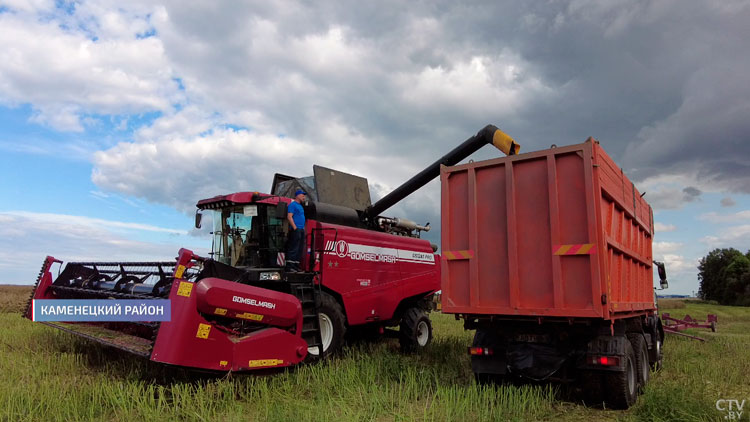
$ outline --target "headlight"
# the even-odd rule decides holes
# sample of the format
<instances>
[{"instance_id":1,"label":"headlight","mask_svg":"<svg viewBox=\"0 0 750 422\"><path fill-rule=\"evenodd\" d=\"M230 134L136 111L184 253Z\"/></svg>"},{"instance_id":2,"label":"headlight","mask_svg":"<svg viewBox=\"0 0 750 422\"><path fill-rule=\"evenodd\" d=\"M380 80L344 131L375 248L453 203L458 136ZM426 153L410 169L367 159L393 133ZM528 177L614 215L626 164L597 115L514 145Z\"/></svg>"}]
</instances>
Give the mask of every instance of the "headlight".
<instances>
[{"instance_id":1,"label":"headlight","mask_svg":"<svg viewBox=\"0 0 750 422\"><path fill-rule=\"evenodd\" d=\"M279 272L261 272L260 275L260 280L263 281L276 281L281 279L281 276Z\"/></svg>"}]
</instances>

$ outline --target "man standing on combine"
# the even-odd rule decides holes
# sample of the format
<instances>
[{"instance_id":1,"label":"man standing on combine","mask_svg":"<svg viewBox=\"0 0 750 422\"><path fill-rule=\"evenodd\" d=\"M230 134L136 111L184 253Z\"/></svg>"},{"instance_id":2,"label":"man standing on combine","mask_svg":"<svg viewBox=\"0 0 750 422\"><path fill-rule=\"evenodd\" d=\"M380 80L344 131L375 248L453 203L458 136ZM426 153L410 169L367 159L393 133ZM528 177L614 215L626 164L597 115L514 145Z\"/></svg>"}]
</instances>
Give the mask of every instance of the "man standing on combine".
<instances>
[{"instance_id":1,"label":"man standing on combine","mask_svg":"<svg viewBox=\"0 0 750 422\"><path fill-rule=\"evenodd\" d=\"M289 204L288 209L287 219L289 223L289 236L287 244L286 263L286 271L300 271L300 261L305 245L305 217L303 208L301 204L305 197L306 193L302 190L297 190L293 201Z\"/></svg>"}]
</instances>

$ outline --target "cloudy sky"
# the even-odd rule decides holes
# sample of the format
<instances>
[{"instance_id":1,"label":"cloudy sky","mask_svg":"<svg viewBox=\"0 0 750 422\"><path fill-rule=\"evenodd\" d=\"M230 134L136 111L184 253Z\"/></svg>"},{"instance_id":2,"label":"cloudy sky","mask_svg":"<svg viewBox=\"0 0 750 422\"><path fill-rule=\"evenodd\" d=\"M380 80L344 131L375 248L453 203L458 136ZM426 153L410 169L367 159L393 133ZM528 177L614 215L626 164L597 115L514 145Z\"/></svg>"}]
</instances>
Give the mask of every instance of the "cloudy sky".
<instances>
[{"instance_id":1,"label":"cloudy sky","mask_svg":"<svg viewBox=\"0 0 750 422\"><path fill-rule=\"evenodd\" d=\"M200 198L241 190L268 190L274 172L309 176L315 163L368 177L374 197L381 196L488 123L496 124L519 141L524 152L583 141L594 135L634 181L656 210L655 258L667 261L673 294L697 292L696 261L714 247L750 249L750 1L615 0L444 2L385 1L381 2L185 2L0 0L0 283L31 283L46 254L63 259L171 259L181 245L205 252L211 240L191 230L195 202ZM439 186L435 181L389 212L436 225L439 220ZM499 155L488 146L473 157L478 160Z\"/></svg>"}]
</instances>

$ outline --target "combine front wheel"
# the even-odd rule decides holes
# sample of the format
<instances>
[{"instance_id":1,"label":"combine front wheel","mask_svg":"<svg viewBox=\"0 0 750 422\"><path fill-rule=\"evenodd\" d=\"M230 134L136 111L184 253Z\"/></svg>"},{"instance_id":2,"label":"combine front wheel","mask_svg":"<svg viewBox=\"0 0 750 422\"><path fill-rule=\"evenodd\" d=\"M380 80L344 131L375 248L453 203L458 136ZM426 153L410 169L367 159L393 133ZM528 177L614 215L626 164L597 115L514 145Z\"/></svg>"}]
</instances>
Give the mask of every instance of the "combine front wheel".
<instances>
[{"instance_id":1,"label":"combine front wheel","mask_svg":"<svg viewBox=\"0 0 750 422\"><path fill-rule=\"evenodd\" d=\"M344 336L346 331L345 320L341 307L337 301L329 294L323 292L320 297L320 303L318 313L318 317L320 329L320 334L323 351L322 357L326 357L337 352L343 344ZM308 356L313 359L319 358L319 348L315 346L308 348Z\"/></svg>"}]
</instances>

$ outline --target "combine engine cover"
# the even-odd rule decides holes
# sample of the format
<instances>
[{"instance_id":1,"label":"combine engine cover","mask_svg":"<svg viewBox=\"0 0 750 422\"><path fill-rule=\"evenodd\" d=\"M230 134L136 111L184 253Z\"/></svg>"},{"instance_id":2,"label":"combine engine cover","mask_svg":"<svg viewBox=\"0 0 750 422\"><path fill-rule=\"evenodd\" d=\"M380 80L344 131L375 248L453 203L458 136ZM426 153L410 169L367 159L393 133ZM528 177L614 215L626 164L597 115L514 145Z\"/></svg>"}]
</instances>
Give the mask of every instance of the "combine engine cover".
<instances>
[{"instance_id":1,"label":"combine engine cover","mask_svg":"<svg viewBox=\"0 0 750 422\"><path fill-rule=\"evenodd\" d=\"M302 308L298 299L293 295L206 276L198 282L204 259L182 248L176 262L106 263L69 263L54 281L51 268L58 260L48 256L44 262L25 314L28 319L35 319L33 301L43 299L137 299L144 306L157 299L169 299L171 311L169 321L157 322L118 321L114 322L42 322L49 325L80 336L145 357L156 362L207 370L234 371L290 366L300 362L307 356L308 346L302 336Z\"/></svg>"}]
</instances>

